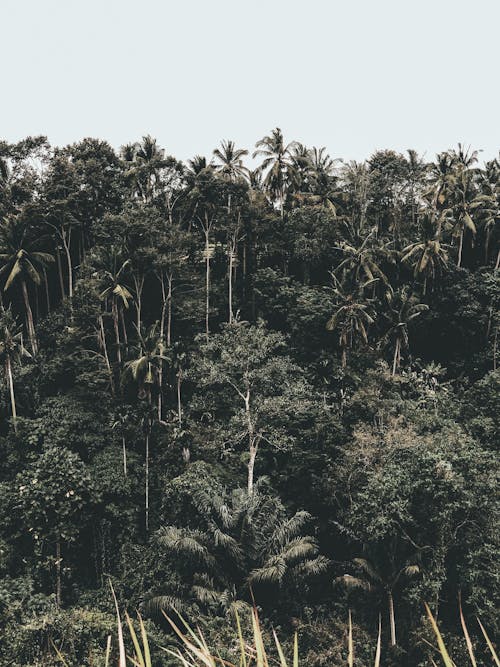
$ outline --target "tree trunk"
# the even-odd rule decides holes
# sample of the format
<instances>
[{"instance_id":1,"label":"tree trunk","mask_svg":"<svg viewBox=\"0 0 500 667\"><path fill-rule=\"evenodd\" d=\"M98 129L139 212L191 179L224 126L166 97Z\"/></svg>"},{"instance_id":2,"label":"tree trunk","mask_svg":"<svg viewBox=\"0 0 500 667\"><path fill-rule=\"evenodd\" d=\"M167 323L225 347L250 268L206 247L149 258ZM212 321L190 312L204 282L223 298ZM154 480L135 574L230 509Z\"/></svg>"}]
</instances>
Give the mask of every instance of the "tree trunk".
<instances>
[{"instance_id":1,"label":"tree trunk","mask_svg":"<svg viewBox=\"0 0 500 667\"><path fill-rule=\"evenodd\" d=\"M117 348L117 361L121 364L121 346L119 328L119 324L118 307L115 299L113 297L112 304L112 313L116 344Z\"/></svg>"},{"instance_id":2,"label":"tree trunk","mask_svg":"<svg viewBox=\"0 0 500 667\"><path fill-rule=\"evenodd\" d=\"M126 443L126 439L124 435L122 435L122 444L123 464L123 469L124 475L126 478L127 474L127 460Z\"/></svg>"},{"instance_id":3,"label":"tree trunk","mask_svg":"<svg viewBox=\"0 0 500 667\"><path fill-rule=\"evenodd\" d=\"M463 242L464 234L464 230L462 229L459 240L458 258L457 259L457 267L461 267L462 258Z\"/></svg>"},{"instance_id":4,"label":"tree trunk","mask_svg":"<svg viewBox=\"0 0 500 667\"><path fill-rule=\"evenodd\" d=\"M258 449L258 445L256 443L250 446L249 452L248 473L248 482L247 484L248 494L251 495L253 494L254 482L254 476L255 462Z\"/></svg>"},{"instance_id":5,"label":"tree trunk","mask_svg":"<svg viewBox=\"0 0 500 667\"><path fill-rule=\"evenodd\" d=\"M396 372L399 368L400 362L400 350L401 342L399 336L396 340L396 342L393 359L392 376L394 377L396 373Z\"/></svg>"},{"instance_id":6,"label":"tree trunk","mask_svg":"<svg viewBox=\"0 0 500 667\"><path fill-rule=\"evenodd\" d=\"M58 246L56 249L56 257L58 269L58 275L61 292L61 296L62 300L64 300L66 295L65 292L63 277L62 266L59 248Z\"/></svg>"},{"instance_id":7,"label":"tree trunk","mask_svg":"<svg viewBox=\"0 0 500 667\"><path fill-rule=\"evenodd\" d=\"M147 533L149 530L149 424L148 429L146 433L145 440L145 529Z\"/></svg>"},{"instance_id":8,"label":"tree trunk","mask_svg":"<svg viewBox=\"0 0 500 667\"><path fill-rule=\"evenodd\" d=\"M228 323L232 325L233 319L232 297L233 291L233 259L234 255L233 244L232 242L229 247L229 257L228 280Z\"/></svg>"},{"instance_id":9,"label":"tree trunk","mask_svg":"<svg viewBox=\"0 0 500 667\"><path fill-rule=\"evenodd\" d=\"M114 387L114 381L113 374L110 363L107 348L106 338L105 333L102 315L99 316L100 336L99 336L102 349L106 365L110 379L111 392L114 397L115 392Z\"/></svg>"},{"instance_id":10,"label":"tree trunk","mask_svg":"<svg viewBox=\"0 0 500 667\"><path fill-rule=\"evenodd\" d=\"M43 270L45 292L47 307L47 314L50 314L51 310L50 301L49 287L48 282L48 278L45 266L44 265Z\"/></svg>"},{"instance_id":11,"label":"tree trunk","mask_svg":"<svg viewBox=\"0 0 500 667\"><path fill-rule=\"evenodd\" d=\"M182 407L181 396L182 374L182 368L179 367L177 374L177 413L179 428L183 427L182 426Z\"/></svg>"},{"instance_id":12,"label":"tree trunk","mask_svg":"<svg viewBox=\"0 0 500 667\"><path fill-rule=\"evenodd\" d=\"M62 560L61 557L61 543L59 537L56 543L56 603L59 608L61 606L62 598L62 593L61 570L62 570L61 565Z\"/></svg>"},{"instance_id":13,"label":"tree trunk","mask_svg":"<svg viewBox=\"0 0 500 667\"><path fill-rule=\"evenodd\" d=\"M25 306L27 323L28 333L32 350L34 357L37 353L37 343L35 329L34 325L32 312L30 304L27 286L25 280L22 280L22 290L24 301Z\"/></svg>"},{"instance_id":14,"label":"tree trunk","mask_svg":"<svg viewBox=\"0 0 500 667\"><path fill-rule=\"evenodd\" d=\"M8 354L6 355L5 364L6 373L9 389L14 430L17 435L17 413L15 396L13 379L11 362L10 355Z\"/></svg>"},{"instance_id":15,"label":"tree trunk","mask_svg":"<svg viewBox=\"0 0 500 667\"><path fill-rule=\"evenodd\" d=\"M396 646L396 629L395 620L394 603L392 593L393 592L389 590L388 595L389 612L390 622L391 642L391 646Z\"/></svg>"},{"instance_id":16,"label":"tree trunk","mask_svg":"<svg viewBox=\"0 0 500 667\"><path fill-rule=\"evenodd\" d=\"M206 274L205 281L206 285L205 306L205 329L206 339L208 342L209 334L209 319L210 297L210 264L209 233L207 229L205 232L205 243L206 265Z\"/></svg>"},{"instance_id":17,"label":"tree trunk","mask_svg":"<svg viewBox=\"0 0 500 667\"><path fill-rule=\"evenodd\" d=\"M73 286L72 263L71 254L69 245L70 243L70 236L68 240L66 237L66 233L62 230L61 235L66 256L67 261L68 275L68 295L71 300L73 296Z\"/></svg>"}]
</instances>

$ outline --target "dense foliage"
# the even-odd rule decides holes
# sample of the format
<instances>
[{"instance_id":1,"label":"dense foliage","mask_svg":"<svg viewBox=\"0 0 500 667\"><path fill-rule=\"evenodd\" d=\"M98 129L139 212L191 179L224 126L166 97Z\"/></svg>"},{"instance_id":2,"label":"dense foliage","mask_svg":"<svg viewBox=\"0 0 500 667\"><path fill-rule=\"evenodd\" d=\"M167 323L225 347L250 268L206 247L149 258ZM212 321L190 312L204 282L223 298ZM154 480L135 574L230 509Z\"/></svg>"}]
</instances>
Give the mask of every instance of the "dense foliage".
<instances>
[{"instance_id":1,"label":"dense foliage","mask_svg":"<svg viewBox=\"0 0 500 667\"><path fill-rule=\"evenodd\" d=\"M478 614L492 637L499 633L498 486L500 271L500 162L479 163L477 154L460 146L427 162L414 152L379 151L364 163L335 161L322 149L288 143L277 129L257 143L252 171L244 164L249 152L225 140L209 160L198 155L186 164L169 155L149 136L116 152L107 143L90 138L64 148L51 148L43 137L30 137L16 144L0 143L0 441L1 459L0 608L2 665L54 665L55 644L77 665L97 664L115 620L109 578L122 605L147 617L152 640L171 641L172 634L160 611L179 612L213 630L256 601L264 624L281 626L289 637L296 629L308 665L343 665L348 608L354 612L359 657L369 662L381 614L385 664L429 665L423 602L427 600L457 655L466 650L456 609L459 590L466 615Z\"/></svg>"}]
</instances>

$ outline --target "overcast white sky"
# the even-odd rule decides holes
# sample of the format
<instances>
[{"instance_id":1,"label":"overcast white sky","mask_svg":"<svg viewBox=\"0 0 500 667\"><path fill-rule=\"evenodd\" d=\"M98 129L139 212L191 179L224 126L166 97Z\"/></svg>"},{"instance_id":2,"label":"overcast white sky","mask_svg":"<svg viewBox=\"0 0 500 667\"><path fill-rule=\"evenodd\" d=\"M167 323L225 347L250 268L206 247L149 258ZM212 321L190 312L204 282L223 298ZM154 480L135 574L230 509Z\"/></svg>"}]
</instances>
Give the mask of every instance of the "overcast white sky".
<instances>
[{"instance_id":1,"label":"overcast white sky","mask_svg":"<svg viewBox=\"0 0 500 667\"><path fill-rule=\"evenodd\" d=\"M500 147L500 87L499 66L500 0L23 0L0 0L0 28L2 55L2 98L0 106L0 137L12 141L34 134L47 134L52 144L63 145L90 135L107 140L116 147L150 133L171 153L184 160L197 153L209 155L222 138L234 139L239 146L250 148L274 127L281 126L287 140L296 139L310 145L326 145L331 155L362 160L377 148L416 149L432 158L436 152L463 142L482 150L484 159L496 156Z\"/></svg>"}]
</instances>

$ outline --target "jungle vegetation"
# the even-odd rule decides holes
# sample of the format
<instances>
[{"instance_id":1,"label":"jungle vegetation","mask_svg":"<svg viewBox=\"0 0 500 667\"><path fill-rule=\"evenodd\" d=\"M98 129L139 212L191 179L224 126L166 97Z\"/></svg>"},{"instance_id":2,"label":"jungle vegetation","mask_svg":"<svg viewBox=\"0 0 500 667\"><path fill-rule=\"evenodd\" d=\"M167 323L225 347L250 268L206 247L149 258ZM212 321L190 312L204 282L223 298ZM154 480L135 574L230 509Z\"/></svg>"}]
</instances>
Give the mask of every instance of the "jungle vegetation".
<instances>
[{"instance_id":1,"label":"jungle vegetation","mask_svg":"<svg viewBox=\"0 0 500 667\"><path fill-rule=\"evenodd\" d=\"M181 162L149 136L115 151L106 141L89 138L65 147L51 147L44 137L29 137L15 144L0 141L0 609L2 665L54 665L60 649L71 665L98 665L116 621L110 579L121 607L144 617L152 646L176 640L163 612L175 619L178 613L223 642L236 616L246 618L255 601L263 627L298 637L305 665L346 665L349 610L353 617L359 664L371 664L379 626L384 665L431 665L436 656L424 639L433 636L423 603L427 603L457 664L467 664L467 649L458 612L458 595L467 618L479 617L492 640L499 635L498 439L500 408L499 332L500 320L500 160L483 163L478 152L460 144L428 161L415 152L378 151L364 162L349 162L285 138L277 127L248 150L226 139L208 155ZM479 664L491 664L477 625L468 624ZM157 653L155 665L173 665L167 653Z\"/></svg>"}]
</instances>

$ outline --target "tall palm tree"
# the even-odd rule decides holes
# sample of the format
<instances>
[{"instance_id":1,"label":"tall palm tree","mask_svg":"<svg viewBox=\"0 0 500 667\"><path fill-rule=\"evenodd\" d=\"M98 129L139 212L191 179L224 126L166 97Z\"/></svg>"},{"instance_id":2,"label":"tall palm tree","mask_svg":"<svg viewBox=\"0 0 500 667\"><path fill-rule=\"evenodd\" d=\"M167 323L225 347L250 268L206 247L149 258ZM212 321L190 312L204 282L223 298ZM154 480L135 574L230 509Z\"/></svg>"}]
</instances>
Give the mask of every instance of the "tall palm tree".
<instances>
[{"instance_id":1,"label":"tall palm tree","mask_svg":"<svg viewBox=\"0 0 500 667\"><path fill-rule=\"evenodd\" d=\"M33 244L27 240L28 225L19 217L13 217L6 220L0 228L0 275L5 275L4 291L8 290L14 283L20 282L25 307L26 319L26 325L33 355L37 354L38 348L33 316L30 302L27 282L31 281L36 287L42 283L43 270L46 265L54 261L53 255L33 249Z\"/></svg>"},{"instance_id":2,"label":"tall palm tree","mask_svg":"<svg viewBox=\"0 0 500 667\"><path fill-rule=\"evenodd\" d=\"M220 148L214 149L213 153L217 163L215 169L226 178L230 181L233 182L240 178L245 178L248 172L247 168L244 166L242 158L249 154L247 149L237 149L234 142L230 140L222 140Z\"/></svg>"},{"instance_id":3,"label":"tall palm tree","mask_svg":"<svg viewBox=\"0 0 500 667\"><path fill-rule=\"evenodd\" d=\"M374 233L370 232L358 248L346 242L342 242L339 247L344 257L335 270L336 275L340 274L344 276L349 276L353 282L360 282L361 280L372 281L377 278L385 285L389 285L389 280L380 265L382 260L392 261L391 254L387 245L383 245L378 242L374 242Z\"/></svg>"},{"instance_id":4,"label":"tall palm tree","mask_svg":"<svg viewBox=\"0 0 500 667\"><path fill-rule=\"evenodd\" d=\"M256 149L253 154L254 158L260 156L264 158L258 169L261 173L265 173L263 184L266 189L270 194L273 201L278 203L281 214L283 217L284 209L284 204L287 184L291 162L291 153L294 143L285 144L283 135L280 128L275 128L270 135L263 138L256 143Z\"/></svg>"},{"instance_id":5,"label":"tall palm tree","mask_svg":"<svg viewBox=\"0 0 500 667\"><path fill-rule=\"evenodd\" d=\"M122 262L120 254L116 247L112 246L111 248L107 248L103 251L103 255L99 259L99 263L105 267L101 273L102 279L106 286L99 296L103 301L107 302L108 298L111 298L111 304L113 324L115 333L115 338L117 349L117 361L121 363L120 317L121 317L124 336L126 336L126 331L123 319L123 308L128 309L129 303L133 298L131 293L123 280L125 273L131 262L130 258Z\"/></svg>"},{"instance_id":6,"label":"tall palm tree","mask_svg":"<svg viewBox=\"0 0 500 667\"><path fill-rule=\"evenodd\" d=\"M333 274L334 284L333 289L336 301L335 310L326 325L327 331L337 331L339 335L339 342L342 353L342 367L346 368L348 350L352 348L356 340L368 345L368 329L374 322L375 315L372 311L369 303L364 296L364 290L375 281L370 280L351 290L344 289Z\"/></svg>"},{"instance_id":7,"label":"tall palm tree","mask_svg":"<svg viewBox=\"0 0 500 667\"><path fill-rule=\"evenodd\" d=\"M384 313L384 317L389 321L389 328L382 338L382 344L386 345L389 344L393 345L393 351L392 376L395 376L400 367L402 350L409 348L409 336L408 332L409 324L421 315L421 313L428 310L428 305L419 302L415 295L411 294L406 287L397 292L391 300L390 308L388 315Z\"/></svg>"},{"instance_id":8,"label":"tall palm tree","mask_svg":"<svg viewBox=\"0 0 500 667\"><path fill-rule=\"evenodd\" d=\"M10 397L11 407L14 429L17 434L17 414L13 374L12 368L14 363L18 362L23 357L32 357L23 345L22 329L17 323L10 308L0 313L0 361L3 361Z\"/></svg>"},{"instance_id":9,"label":"tall palm tree","mask_svg":"<svg viewBox=\"0 0 500 667\"><path fill-rule=\"evenodd\" d=\"M161 183L161 171L167 164L164 150L158 146L157 140L149 135L143 137L141 142L124 145L121 150L121 156L125 163L129 167L125 175L131 179L134 185L137 195L145 202L151 201L157 194Z\"/></svg>"},{"instance_id":10,"label":"tall palm tree","mask_svg":"<svg viewBox=\"0 0 500 667\"><path fill-rule=\"evenodd\" d=\"M415 242L405 247L402 251L401 262L409 264L413 269L414 277L417 278L423 277L424 282L423 287L423 294L426 294L428 282L433 284L435 280L441 276L447 269L448 263L448 253L441 241L441 231L443 226L449 218L451 212L450 209L443 209L442 211L431 214L425 214L423 217L423 224L425 228L434 230L433 238L425 238L420 241Z\"/></svg>"},{"instance_id":11,"label":"tall palm tree","mask_svg":"<svg viewBox=\"0 0 500 667\"><path fill-rule=\"evenodd\" d=\"M359 588L371 592L373 591L381 593L386 597L388 606L391 637L391 645L396 646L396 620L394 604L394 590L404 577L408 578L416 576L420 571L419 565L412 563L408 563L400 568L390 568L386 571L379 568L367 558L356 558L352 561L355 568L359 572L359 576L355 576L346 574L336 579L336 583L340 584L348 588Z\"/></svg>"}]
</instances>

